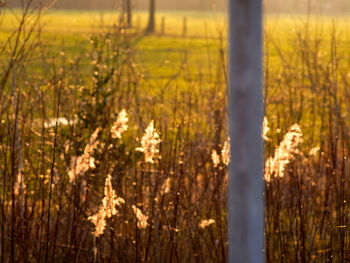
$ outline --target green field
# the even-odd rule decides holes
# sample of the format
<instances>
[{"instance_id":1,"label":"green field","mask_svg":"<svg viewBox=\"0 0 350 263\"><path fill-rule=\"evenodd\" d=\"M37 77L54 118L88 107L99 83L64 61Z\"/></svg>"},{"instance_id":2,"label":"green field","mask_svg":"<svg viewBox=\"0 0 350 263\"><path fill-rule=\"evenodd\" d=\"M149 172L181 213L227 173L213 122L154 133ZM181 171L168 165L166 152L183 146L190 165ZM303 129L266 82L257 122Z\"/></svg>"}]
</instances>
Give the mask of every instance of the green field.
<instances>
[{"instance_id":1,"label":"green field","mask_svg":"<svg viewBox=\"0 0 350 263\"><path fill-rule=\"evenodd\" d=\"M40 22L41 33L40 38L40 53L45 53L47 58L55 58L62 63L62 67L76 63L79 75L71 78L71 85L78 85L89 80L94 70L91 63L94 50L90 37L96 36L103 41L124 41L126 45L130 46L133 67L142 75L142 84L139 90L140 94L155 96L162 94L162 99L167 103L171 103L174 92L193 90L197 92L218 92L223 95L226 85L226 75L227 15L222 12L157 12L157 24L155 33L150 35L144 34L148 16L146 12L134 12L133 17L133 28L128 29L117 37L113 36L115 27L118 23L120 14L112 12L49 10L44 13ZM338 68L345 76L348 69L347 62L350 57L350 53L348 48L350 41L350 18L346 16L331 17L316 15L308 17L302 15L280 14L266 14L264 18L265 58L265 75L268 74L269 87L271 96L266 96L267 108L267 114L274 118L276 112L286 110L280 107L287 103L288 91L280 84L298 86L300 81L305 86L313 85L305 72L304 77L296 76L295 72L291 72L292 68L302 71L303 49L308 49L310 55L314 56L320 63L326 65L330 60L333 37L336 42L336 51L340 54ZM19 23L20 11L16 10L2 14L0 38L4 43ZM35 72L34 76L43 74L43 68L40 60L33 59L29 69ZM306 108L297 121L309 125L312 115ZM303 103L311 103L312 92L305 91ZM183 34L183 17L187 18L187 34ZM165 17L165 30L161 32L161 19ZM310 134L306 131L305 136L316 136L319 132ZM296 103L289 110L294 112L293 107L298 107ZM283 78L283 75L295 75L291 76ZM29 18L34 20L35 15ZM285 125L291 122L290 118Z\"/></svg>"},{"instance_id":2,"label":"green field","mask_svg":"<svg viewBox=\"0 0 350 263\"><path fill-rule=\"evenodd\" d=\"M157 13L157 33L149 36L141 34L147 24L147 12L135 12L133 19L134 28L129 30L139 35L133 39L132 44L139 56L138 60L151 78L167 78L180 67L185 55L194 70L206 68L217 60L217 54L221 48L226 48L227 21L226 14L221 12L162 12ZM107 32L118 22L119 14L114 12L70 11L59 10L45 12L41 21L42 29L42 43L48 47L48 51L59 52L63 51L67 56L72 58L83 55L90 48L89 37L93 34L99 32ZM305 16L297 15L272 15L266 14L264 22L267 41L273 42L268 48L271 59L275 59L278 66L276 51L273 45L278 45L284 52L293 51L293 45L298 33L303 31L307 22L311 32L311 37L319 37L324 42L330 41L330 32L333 22L343 44L340 48L346 48L349 40L348 28L350 24L350 19L345 16L335 19L325 16L313 16L308 20ZM2 18L0 36L0 40L5 41L12 30L18 26L18 19L19 11L8 12ZM183 17L187 17L187 34L183 35ZM162 17L166 17L164 35L161 31L160 27Z\"/></svg>"},{"instance_id":3,"label":"green field","mask_svg":"<svg viewBox=\"0 0 350 263\"><path fill-rule=\"evenodd\" d=\"M222 52L226 54L227 38L227 17L225 13L219 12L162 12L157 13L156 34L146 35L143 31L147 24L147 12L135 12L133 16L133 28L126 31L128 38L127 44L132 48L132 62L142 75L144 83L141 92L156 94L161 90L177 87L187 89L193 82L204 81L206 86L213 86L216 81L220 87L220 91L224 90L224 77L217 77L225 71L225 58ZM295 52L304 40L309 43L307 48L315 49L319 58L327 60L331 52L332 32L336 35L337 50L341 55L341 64L346 61L349 56L348 46L350 42L350 34L348 30L350 23L350 18L346 16L339 16L335 18L324 16L314 16L308 17L300 15L266 14L264 18L265 41L266 67L270 74L270 78L274 82L286 67L285 63L296 63L300 57ZM119 14L114 12L71 11L59 10L49 10L44 13L40 23L42 32L40 38L42 52L46 53L48 57L60 57L67 63L78 61L80 77L87 78L91 75L91 56L87 55L92 49L90 38L95 35L102 36L109 34L108 38L114 39L111 33L119 20ZM5 41L18 25L19 10L5 13L1 20L0 40ZM183 17L187 17L187 34L183 35ZM35 60L31 65L40 76L41 65L35 66ZM160 30L162 17L165 17L165 29L163 34ZM273 91L283 95L283 90L278 89ZM172 99L171 92L166 92L167 96ZM271 108L273 103L268 103Z\"/></svg>"},{"instance_id":4,"label":"green field","mask_svg":"<svg viewBox=\"0 0 350 263\"><path fill-rule=\"evenodd\" d=\"M148 36L141 33L147 24L147 12L134 12L133 21L134 28L129 30L138 34L131 43L139 55L138 62L142 64L148 75L154 78L168 77L180 66L185 56L191 61L187 64L197 69L199 64L201 69L208 68L209 64L215 63L220 47L226 48L227 21L226 14L221 12L161 12L157 13L157 32L153 35ZM119 14L114 12L72 11L57 10L45 12L41 21L42 29L42 43L49 47L47 51L59 52L63 51L67 56L72 58L83 55L90 47L88 37L97 32L108 32L112 26L118 23ZM344 46L340 47L346 48L349 40L348 27L350 23L350 19L345 16L334 19L326 16L312 16L309 21L305 16L297 15L272 15L266 14L264 23L267 39L272 41L274 45L278 44L284 52L293 50L294 42L298 32L302 32L307 21L311 32L311 37L318 36L324 43L330 40L330 32L333 22ZM18 26L18 19L19 11L8 12L1 19L0 40L5 41L12 30ZM187 34L183 35L183 17L187 17ZM270 56L274 57L276 51L273 45L268 45ZM160 27L162 17L166 17L164 35ZM221 38L223 44L219 43Z\"/></svg>"},{"instance_id":5,"label":"green field","mask_svg":"<svg viewBox=\"0 0 350 263\"><path fill-rule=\"evenodd\" d=\"M136 12L134 15L134 29L128 30L137 34L131 41L134 50L137 54L137 61L150 79L167 79L176 73L181 67L184 62L195 71L202 70L206 73L211 64L215 63L218 57L219 47L219 35L226 32L225 13L220 13L215 14L209 13L196 13L162 12L158 13L157 20L159 25L161 17L166 17L166 22L165 33L161 34L159 27L155 35L145 36L142 32L146 26L147 18L147 14L143 12ZM73 59L78 57L82 57L91 47L89 38L92 34L110 31L112 26L118 22L119 13L103 12L73 11L48 11L44 16L41 22L43 26L41 41L47 48L47 52L63 52L68 57ZM3 41L7 39L11 31L18 26L18 22L13 14L9 13L3 17L1 26L0 37ZM187 17L188 21L188 30L185 37L182 33L182 27L178 25L183 22L183 17ZM84 58L82 63L89 63Z\"/></svg>"}]
</instances>

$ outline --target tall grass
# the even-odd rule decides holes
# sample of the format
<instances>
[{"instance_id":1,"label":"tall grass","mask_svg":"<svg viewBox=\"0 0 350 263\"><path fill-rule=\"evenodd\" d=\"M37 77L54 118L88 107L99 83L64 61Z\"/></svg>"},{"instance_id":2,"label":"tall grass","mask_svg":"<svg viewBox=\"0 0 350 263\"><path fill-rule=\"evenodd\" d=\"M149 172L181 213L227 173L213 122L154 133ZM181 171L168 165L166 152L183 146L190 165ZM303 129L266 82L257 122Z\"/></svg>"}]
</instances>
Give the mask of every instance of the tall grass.
<instances>
[{"instance_id":1,"label":"tall grass","mask_svg":"<svg viewBox=\"0 0 350 263\"><path fill-rule=\"evenodd\" d=\"M209 52L203 56L201 68L191 64L190 52L184 53L180 67L164 82L150 81L139 58L140 50L136 49L135 43L144 36L127 29L118 16L112 26L101 24L88 37L89 48L73 56L66 55L64 42L50 49L41 34L42 25L40 19L43 9L34 8L30 0L20 13L15 12L17 28L0 47L0 144L1 202L1 262L225 262L227 258L226 192L229 158L226 116L226 73L225 48L223 37L218 43L215 57ZM336 21L329 29L313 26L309 20L294 28L294 33L286 40L275 36L267 29L265 36L265 84L264 88L266 115L263 137L265 141L265 197L266 203L265 218L266 262L349 262L348 214L349 152L348 112L349 88L347 40L337 32Z\"/></svg>"},{"instance_id":2,"label":"tall grass","mask_svg":"<svg viewBox=\"0 0 350 263\"><path fill-rule=\"evenodd\" d=\"M18 28L3 46L2 61L1 108L1 161L2 181L1 254L2 262L73 262L164 261L171 262L215 260L226 261L225 167L222 163L214 167L210 159L212 147L221 148L219 144L225 141L224 118L212 120L212 109L207 106L203 115L202 106L212 102L211 90L219 88L214 80L199 88L200 75L191 76L192 72L186 68L186 58L178 74L186 81L181 82L176 77L168 81L163 88L149 94L150 89L135 55L133 42L139 37L117 22L111 27L102 26L89 37L90 45L88 53L72 58L65 56L64 47L48 51L40 34L40 19L34 22L26 16L34 18L37 11L29 5L23 10ZM224 116L224 111L219 105L219 100L225 103L224 95L215 95L216 116ZM89 72L81 72L87 66L80 63L81 57L90 59ZM125 115L129 116L124 124L118 123ZM13 43L21 45L20 52ZM33 31L27 32L28 26L32 27ZM174 100L167 99L169 95L174 96ZM223 75L218 68L218 77Z\"/></svg>"},{"instance_id":3,"label":"tall grass","mask_svg":"<svg viewBox=\"0 0 350 263\"><path fill-rule=\"evenodd\" d=\"M271 140L266 143L266 156L272 155L277 143L281 141L286 128L294 123L299 123L303 134L303 141L293 159L287 165L283 178L274 178L266 186L266 252L267 260L271 262L345 262L349 260L348 248L348 206L349 194L347 190L349 169L348 157L349 151L347 111L348 107L346 102L348 95L348 53L345 46L348 41L344 36L344 32L338 33L335 21L326 28L306 20L303 24L295 27L295 33L290 40L294 50L287 52L282 49L268 34L266 45L273 46L272 50L278 54L280 66L275 75L266 73L266 103L268 118L272 121ZM272 66L267 59L266 72Z\"/></svg>"}]
</instances>

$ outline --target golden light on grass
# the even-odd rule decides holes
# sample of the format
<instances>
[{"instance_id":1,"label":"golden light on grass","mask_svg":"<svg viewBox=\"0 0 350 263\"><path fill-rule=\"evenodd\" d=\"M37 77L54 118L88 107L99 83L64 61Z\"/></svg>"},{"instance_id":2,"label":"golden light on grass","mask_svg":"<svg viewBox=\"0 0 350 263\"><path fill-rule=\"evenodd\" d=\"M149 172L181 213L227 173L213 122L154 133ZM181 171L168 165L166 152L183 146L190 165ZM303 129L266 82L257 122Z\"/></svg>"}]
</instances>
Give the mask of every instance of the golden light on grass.
<instances>
[{"instance_id":1,"label":"golden light on grass","mask_svg":"<svg viewBox=\"0 0 350 263\"><path fill-rule=\"evenodd\" d=\"M103 234L106 224L106 218L110 218L114 215L116 215L118 211L117 212L116 206L120 206L120 205L125 203L125 200L123 198L117 197L115 191L112 186L111 179L111 175L107 175L107 177L105 181L104 193L104 197L102 200L102 205L99 206L98 212L94 215L89 217L88 220L89 220L95 225L95 229L94 234L97 237Z\"/></svg>"},{"instance_id":2,"label":"golden light on grass","mask_svg":"<svg viewBox=\"0 0 350 263\"><path fill-rule=\"evenodd\" d=\"M270 128L268 126L268 120L266 116L265 116L263 120L262 132L262 136L263 140L268 141L270 141L270 138L268 138L267 134L270 130Z\"/></svg>"},{"instance_id":3,"label":"golden light on grass","mask_svg":"<svg viewBox=\"0 0 350 263\"><path fill-rule=\"evenodd\" d=\"M230 156L231 158L230 151L230 139L228 136L225 142L221 153L222 157L222 159L223 163L227 166L230 162Z\"/></svg>"},{"instance_id":4,"label":"golden light on grass","mask_svg":"<svg viewBox=\"0 0 350 263\"><path fill-rule=\"evenodd\" d=\"M140 151L144 153L145 158L145 162L150 163L154 163L154 159L157 153L158 154L159 152L158 145L161 141L159 135L154 127L154 121L152 120L146 129L141 141L141 147L136 148L137 151Z\"/></svg>"},{"instance_id":5,"label":"golden light on grass","mask_svg":"<svg viewBox=\"0 0 350 263\"><path fill-rule=\"evenodd\" d=\"M128 128L127 121L128 123L128 117L127 113L125 109L122 109L118 115L118 117L116 121L113 125L111 129L111 135L113 139L121 139L121 137L122 133L126 131Z\"/></svg>"},{"instance_id":6,"label":"golden light on grass","mask_svg":"<svg viewBox=\"0 0 350 263\"><path fill-rule=\"evenodd\" d=\"M171 178L167 178L164 182L162 186L161 187L161 195L165 195L165 194L169 193L171 185Z\"/></svg>"},{"instance_id":7,"label":"golden light on grass","mask_svg":"<svg viewBox=\"0 0 350 263\"><path fill-rule=\"evenodd\" d=\"M143 229L147 228L148 224L147 219L148 221L148 216L144 215L141 210L134 205L133 204L132 208L135 215L137 219L137 226L139 229Z\"/></svg>"},{"instance_id":8,"label":"golden light on grass","mask_svg":"<svg viewBox=\"0 0 350 263\"><path fill-rule=\"evenodd\" d=\"M215 222L215 220L213 219L204 219L206 220L202 220L199 224L199 227L203 229L204 229L212 224L216 223Z\"/></svg>"},{"instance_id":9,"label":"golden light on grass","mask_svg":"<svg viewBox=\"0 0 350 263\"><path fill-rule=\"evenodd\" d=\"M300 153L298 148L300 143L302 143L302 132L300 127L298 124L294 124L289 130L280 144L276 149L273 157L268 158L265 164L265 179L268 183L274 175L274 177L284 177L285 173L286 166L296 157L294 156Z\"/></svg>"},{"instance_id":10,"label":"golden light on grass","mask_svg":"<svg viewBox=\"0 0 350 263\"><path fill-rule=\"evenodd\" d=\"M70 169L68 172L70 183L74 182L77 176L82 175L90 169L95 167L95 160L93 156L92 156L94 152L97 148L99 144L99 141L97 140L98 134L101 130L101 128L97 128L91 136L89 140L89 142L85 147L84 151L82 155L77 157L73 157L71 161Z\"/></svg>"},{"instance_id":11,"label":"golden light on grass","mask_svg":"<svg viewBox=\"0 0 350 263\"><path fill-rule=\"evenodd\" d=\"M316 146L318 147L313 147L309 152L309 156L316 156L319 151L320 151L320 147Z\"/></svg>"},{"instance_id":12,"label":"golden light on grass","mask_svg":"<svg viewBox=\"0 0 350 263\"><path fill-rule=\"evenodd\" d=\"M211 158L213 163L214 167L217 167L220 163L220 156L217 152L216 150L212 150Z\"/></svg>"},{"instance_id":13,"label":"golden light on grass","mask_svg":"<svg viewBox=\"0 0 350 263\"><path fill-rule=\"evenodd\" d=\"M98 237L103 234L106 226L106 222L105 220L106 216L106 212L103 206L100 206L98 212L94 215L89 217L88 220L90 220L95 226L95 231L92 233L97 237Z\"/></svg>"},{"instance_id":14,"label":"golden light on grass","mask_svg":"<svg viewBox=\"0 0 350 263\"><path fill-rule=\"evenodd\" d=\"M60 10L47 13L54 24L69 23L79 15L73 35L54 27L46 27L48 16L33 29L34 12L22 17L22 11L16 7L13 13L5 7L1 21L7 25L3 34L1 78L4 90L0 105L0 148L2 235L0 254L4 262L18 261L28 254L30 262L51 261L58 258L79 262L116 262L128 259L147 262L171 261L194 262L199 259L226 263L228 257L227 214L229 175L227 166L236 152L236 144L224 135L228 128L227 69L225 46L225 27L218 29L220 36L193 38L188 33L194 48L184 46L181 27L182 17L188 16L188 29L195 31L202 21L192 24L191 14L162 12L165 32L140 38L147 13L135 13L135 23L130 29L120 24L115 12L92 15L99 24L90 29L90 14ZM350 79L347 28L347 18L326 17L318 18L298 16L295 22L290 16L266 17L263 102L266 115L255 130L258 139L265 142L265 167L259 169L261 176L265 175L264 198L266 259L278 263L283 256L285 262L326 262L331 255L334 262L347 262L349 240L347 223L349 219L350 146L349 125ZM50 35L42 49L41 29ZM249 159L249 165L258 165L261 159ZM166 57L162 55L167 46L171 48ZM244 104L242 111L251 110ZM23 25L17 29L17 25L23 19Z\"/></svg>"},{"instance_id":15,"label":"golden light on grass","mask_svg":"<svg viewBox=\"0 0 350 263\"><path fill-rule=\"evenodd\" d=\"M102 201L103 207L105 211L106 215L107 218L111 218L112 216L117 214L116 206L120 206L120 205L125 203L125 201L123 198L117 197L115 191L112 186L111 179L111 175L108 175L105 182L104 193L104 197Z\"/></svg>"}]
</instances>

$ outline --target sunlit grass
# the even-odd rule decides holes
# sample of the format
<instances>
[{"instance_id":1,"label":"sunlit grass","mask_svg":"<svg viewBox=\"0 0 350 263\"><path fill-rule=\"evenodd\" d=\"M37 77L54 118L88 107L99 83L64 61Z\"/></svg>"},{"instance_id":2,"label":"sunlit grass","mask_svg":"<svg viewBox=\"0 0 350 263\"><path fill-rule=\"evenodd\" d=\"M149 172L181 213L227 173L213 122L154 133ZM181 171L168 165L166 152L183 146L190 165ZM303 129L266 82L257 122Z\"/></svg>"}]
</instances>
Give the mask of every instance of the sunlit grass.
<instances>
[{"instance_id":1,"label":"sunlit grass","mask_svg":"<svg viewBox=\"0 0 350 263\"><path fill-rule=\"evenodd\" d=\"M144 34L148 13L135 12L133 30L113 25L119 20L119 13L104 12L49 10L38 27L43 30L35 47L24 46L27 55L14 61L10 55L14 50L14 37L8 45L5 40L17 29L15 14L8 11L2 19L0 38L5 47L1 56L0 80L4 80L0 95L0 157L2 202L3 251L7 262L11 254L17 258L27 254L31 256L28 262L38 262L47 254L61 262L122 261L126 258L136 262L181 262L225 262L227 249L226 206L227 166L230 161L230 140L227 134L227 31L224 13L159 12L157 16L158 26L155 34ZM349 202L349 110L350 94L348 18L319 16L266 15L264 22L264 66L265 128L263 134L265 145L266 254L268 262L279 262L282 256L285 262L309 262L310 257L323 262L326 257L340 259L340 245L349 241L345 231L349 213L344 201ZM164 15L167 24L163 35L158 24ZM183 17L187 17L187 34L183 35ZM9 229L17 223L22 227ZM331 251L329 257L321 251ZM44 245L51 247L45 252Z\"/></svg>"}]
</instances>

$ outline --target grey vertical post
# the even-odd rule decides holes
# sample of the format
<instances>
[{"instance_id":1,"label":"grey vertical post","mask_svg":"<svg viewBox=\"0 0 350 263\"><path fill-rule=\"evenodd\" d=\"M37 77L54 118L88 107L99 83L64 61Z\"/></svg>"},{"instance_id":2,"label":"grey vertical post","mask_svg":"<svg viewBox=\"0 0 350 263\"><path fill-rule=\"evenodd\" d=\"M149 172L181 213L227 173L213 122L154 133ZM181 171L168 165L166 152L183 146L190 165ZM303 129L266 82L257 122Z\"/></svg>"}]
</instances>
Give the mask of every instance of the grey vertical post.
<instances>
[{"instance_id":1,"label":"grey vertical post","mask_svg":"<svg viewBox=\"0 0 350 263\"><path fill-rule=\"evenodd\" d=\"M230 81L229 88L229 119L231 143L231 161L229 171L229 195L228 199L229 219L229 262L242 263L259 263L264 262L263 243L264 245L264 221L262 171L262 160L263 155L261 134L262 116L262 0L229 0L230 43L229 48Z\"/></svg>"},{"instance_id":2,"label":"grey vertical post","mask_svg":"<svg viewBox=\"0 0 350 263\"><path fill-rule=\"evenodd\" d=\"M165 33L165 19L164 15L161 19L161 34L164 35Z\"/></svg>"},{"instance_id":3,"label":"grey vertical post","mask_svg":"<svg viewBox=\"0 0 350 263\"><path fill-rule=\"evenodd\" d=\"M187 17L183 17L183 36L186 36L187 34Z\"/></svg>"}]
</instances>

